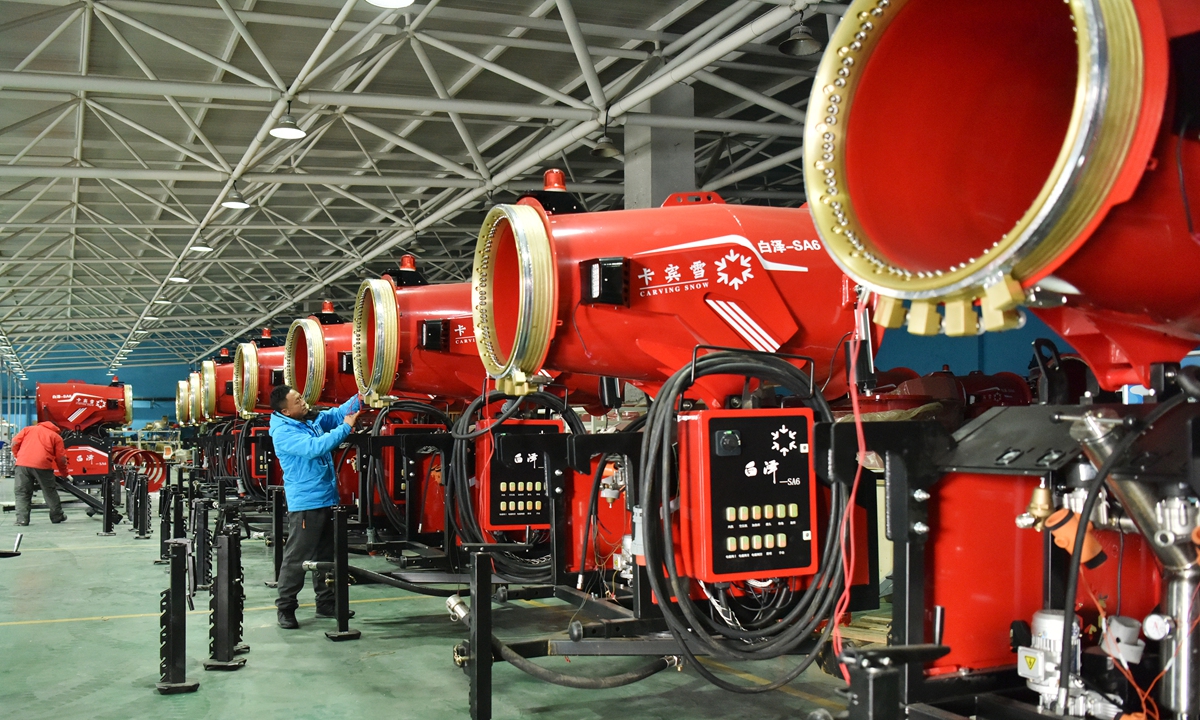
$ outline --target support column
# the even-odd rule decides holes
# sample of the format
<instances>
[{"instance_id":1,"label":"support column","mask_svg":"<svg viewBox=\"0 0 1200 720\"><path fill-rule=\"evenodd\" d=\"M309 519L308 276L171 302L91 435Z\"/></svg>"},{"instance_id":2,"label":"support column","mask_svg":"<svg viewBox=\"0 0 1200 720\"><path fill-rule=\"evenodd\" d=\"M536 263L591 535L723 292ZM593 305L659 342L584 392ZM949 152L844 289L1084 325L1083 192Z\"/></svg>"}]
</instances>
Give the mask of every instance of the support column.
<instances>
[{"instance_id":1,"label":"support column","mask_svg":"<svg viewBox=\"0 0 1200 720\"><path fill-rule=\"evenodd\" d=\"M625 172L625 209L660 207L668 195L696 190L695 166L694 131L690 130L626 125L624 138ZM639 106L636 111L685 117L694 117L694 89L689 85L675 84Z\"/></svg>"}]
</instances>

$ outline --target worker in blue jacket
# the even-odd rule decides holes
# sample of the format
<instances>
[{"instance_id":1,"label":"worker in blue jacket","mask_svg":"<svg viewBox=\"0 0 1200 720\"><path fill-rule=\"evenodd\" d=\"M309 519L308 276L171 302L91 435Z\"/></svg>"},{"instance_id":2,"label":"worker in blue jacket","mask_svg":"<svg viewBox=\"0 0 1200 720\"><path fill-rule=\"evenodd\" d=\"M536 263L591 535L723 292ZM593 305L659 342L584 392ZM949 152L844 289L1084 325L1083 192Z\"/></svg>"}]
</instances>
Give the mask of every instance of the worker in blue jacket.
<instances>
[{"instance_id":1,"label":"worker in blue jacket","mask_svg":"<svg viewBox=\"0 0 1200 720\"><path fill-rule=\"evenodd\" d=\"M282 384L271 391L270 404L273 411L269 431L275 454L281 466L288 509L288 534L278 578L277 612L279 625L287 630L300 627L295 615L298 604L297 595L304 585L306 561L330 562L334 560L333 508L339 501L334 463L330 453L345 441L351 432L362 405L357 395L339 407L313 413L307 403L297 391ZM326 583L326 573L314 572L317 617L335 617L335 590Z\"/></svg>"}]
</instances>

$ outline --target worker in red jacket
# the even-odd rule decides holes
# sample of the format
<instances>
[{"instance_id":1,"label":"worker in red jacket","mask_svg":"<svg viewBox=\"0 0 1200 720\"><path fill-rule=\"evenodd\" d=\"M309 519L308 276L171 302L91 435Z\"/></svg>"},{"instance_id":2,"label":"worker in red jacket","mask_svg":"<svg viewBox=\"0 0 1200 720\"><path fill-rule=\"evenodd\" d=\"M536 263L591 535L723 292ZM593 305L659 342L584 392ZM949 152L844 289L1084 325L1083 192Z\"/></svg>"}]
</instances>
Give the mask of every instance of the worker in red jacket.
<instances>
[{"instance_id":1,"label":"worker in red jacket","mask_svg":"<svg viewBox=\"0 0 1200 720\"><path fill-rule=\"evenodd\" d=\"M61 523L67 519L62 509L53 468L58 465L65 477L67 473L67 458L64 444L58 426L51 422L41 422L36 425L24 427L14 438L11 445L16 467L15 482L16 510L17 514L16 525L23 526L28 525L33 494L39 484L49 510L51 523Z\"/></svg>"}]
</instances>

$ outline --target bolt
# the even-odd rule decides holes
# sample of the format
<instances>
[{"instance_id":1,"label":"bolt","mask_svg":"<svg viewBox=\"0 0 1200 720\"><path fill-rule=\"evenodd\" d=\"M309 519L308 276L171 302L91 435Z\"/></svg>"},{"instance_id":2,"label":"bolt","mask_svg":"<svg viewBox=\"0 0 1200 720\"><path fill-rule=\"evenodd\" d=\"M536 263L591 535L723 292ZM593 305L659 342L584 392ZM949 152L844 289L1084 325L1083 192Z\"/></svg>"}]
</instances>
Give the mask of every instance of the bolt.
<instances>
[{"instance_id":1,"label":"bolt","mask_svg":"<svg viewBox=\"0 0 1200 720\"><path fill-rule=\"evenodd\" d=\"M923 489L917 489L912 492L913 499L919 502L924 502L930 499L931 496L929 492Z\"/></svg>"},{"instance_id":2,"label":"bolt","mask_svg":"<svg viewBox=\"0 0 1200 720\"><path fill-rule=\"evenodd\" d=\"M926 535L929 531L929 526L923 522L914 522L911 527L911 531L919 535Z\"/></svg>"},{"instance_id":3,"label":"bolt","mask_svg":"<svg viewBox=\"0 0 1200 720\"><path fill-rule=\"evenodd\" d=\"M555 493L560 495L564 492L562 487L555 487Z\"/></svg>"},{"instance_id":4,"label":"bolt","mask_svg":"<svg viewBox=\"0 0 1200 720\"><path fill-rule=\"evenodd\" d=\"M561 469L557 469L553 472L556 477L560 477L563 475L563 471Z\"/></svg>"}]
</instances>

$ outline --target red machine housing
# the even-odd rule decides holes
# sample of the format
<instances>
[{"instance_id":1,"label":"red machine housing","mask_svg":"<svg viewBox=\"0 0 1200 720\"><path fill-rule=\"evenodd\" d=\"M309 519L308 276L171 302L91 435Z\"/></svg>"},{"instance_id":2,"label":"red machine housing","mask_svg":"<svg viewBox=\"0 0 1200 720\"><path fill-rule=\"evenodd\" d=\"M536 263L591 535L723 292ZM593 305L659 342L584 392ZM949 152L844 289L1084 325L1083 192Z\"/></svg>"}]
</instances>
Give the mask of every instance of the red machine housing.
<instances>
[{"instance_id":1,"label":"red machine housing","mask_svg":"<svg viewBox=\"0 0 1200 720\"><path fill-rule=\"evenodd\" d=\"M85 432L106 425L124 425L133 421L133 393L131 385L114 380L112 385L95 385L77 381L62 383L37 383L35 393L38 422L49 421L66 431Z\"/></svg>"},{"instance_id":2,"label":"red machine housing","mask_svg":"<svg viewBox=\"0 0 1200 720\"><path fill-rule=\"evenodd\" d=\"M496 206L487 216L477 245L473 280L473 306L480 356L500 387L527 388L541 369L624 378L654 394L659 384L690 361L697 344L811 356L817 361L812 371L819 385L826 379L832 357L835 376L844 359L836 356L840 339L855 326L853 287L823 250L807 210L727 205L714 193L672 195L662 208L594 213L548 214L537 200L525 197L518 204ZM699 383L713 408L741 387L741 379L705 379ZM844 384L835 377L828 387L834 396L844 392Z\"/></svg>"},{"instance_id":3,"label":"red machine housing","mask_svg":"<svg viewBox=\"0 0 1200 720\"><path fill-rule=\"evenodd\" d=\"M932 618L935 605L946 608L942 643L952 648L949 654L927 666L926 673L930 676L1011 666L1015 661L1009 635L1013 620L1026 620L1043 607L1044 535L1031 529L1018 529L1013 520L1024 511L1039 478L971 473L949 473L935 484L929 506L931 533L926 544L927 594L927 616ZM1124 536L1124 582L1121 590L1123 615L1142 618L1156 609L1161 591L1159 564L1143 536L1134 534ZM1086 583L1099 599L1111 601L1117 594L1118 535L1110 531L1096 531L1110 559L1095 570L1082 570ZM1079 611L1087 627L1097 616L1095 604L1081 584Z\"/></svg>"}]
</instances>

